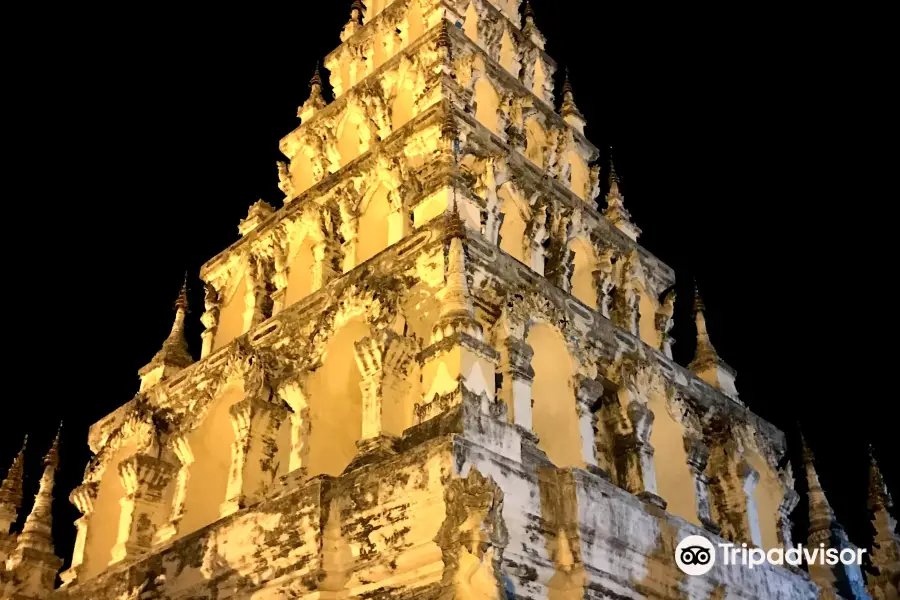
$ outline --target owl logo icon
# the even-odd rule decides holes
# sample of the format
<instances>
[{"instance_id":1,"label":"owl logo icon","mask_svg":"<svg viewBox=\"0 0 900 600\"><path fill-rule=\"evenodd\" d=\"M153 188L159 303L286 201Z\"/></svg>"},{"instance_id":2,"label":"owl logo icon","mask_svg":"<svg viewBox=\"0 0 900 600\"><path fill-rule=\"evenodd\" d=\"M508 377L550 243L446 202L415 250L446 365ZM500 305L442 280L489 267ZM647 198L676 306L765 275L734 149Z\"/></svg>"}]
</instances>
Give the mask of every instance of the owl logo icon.
<instances>
[{"instance_id":1,"label":"owl logo icon","mask_svg":"<svg viewBox=\"0 0 900 600\"><path fill-rule=\"evenodd\" d=\"M675 558L677 566L685 573L689 575L701 575L705 574L711 570L715 563L715 548L711 542L704 537L695 535L684 538L677 546L675 552Z\"/></svg>"}]
</instances>

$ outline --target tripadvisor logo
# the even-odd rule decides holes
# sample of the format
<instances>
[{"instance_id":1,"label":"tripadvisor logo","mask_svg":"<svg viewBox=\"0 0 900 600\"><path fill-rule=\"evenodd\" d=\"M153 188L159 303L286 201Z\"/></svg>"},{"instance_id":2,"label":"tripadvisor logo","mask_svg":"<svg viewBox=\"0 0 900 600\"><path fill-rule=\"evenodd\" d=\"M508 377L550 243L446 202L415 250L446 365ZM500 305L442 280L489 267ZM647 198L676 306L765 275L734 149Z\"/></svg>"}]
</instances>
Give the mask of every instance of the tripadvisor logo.
<instances>
[{"instance_id":1,"label":"tripadvisor logo","mask_svg":"<svg viewBox=\"0 0 900 600\"><path fill-rule=\"evenodd\" d=\"M782 548L774 548L767 551L755 547L749 548L745 542L739 546L729 543L720 543L722 563L727 566L734 565L742 565L751 569L766 564L782 566L788 564L793 566L808 565L824 565L833 566L839 563L846 565L862 565L862 557L866 550L854 548L825 548L824 544L811 548L800 545L786 550ZM694 535L685 538L676 546L675 557L677 566L687 575L703 575L710 571L716 562L716 546L705 537Z\"/></svg>"}]
</instances>

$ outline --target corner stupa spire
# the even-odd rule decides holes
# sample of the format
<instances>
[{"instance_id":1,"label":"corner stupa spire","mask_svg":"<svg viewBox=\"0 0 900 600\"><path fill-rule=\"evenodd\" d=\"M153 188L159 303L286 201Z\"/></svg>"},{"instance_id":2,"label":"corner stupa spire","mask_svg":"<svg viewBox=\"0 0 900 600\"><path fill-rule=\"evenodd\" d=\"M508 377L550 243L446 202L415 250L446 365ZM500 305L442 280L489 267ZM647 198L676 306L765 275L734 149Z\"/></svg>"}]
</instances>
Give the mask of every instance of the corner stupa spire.
<instances>
[{"instance_id":1,"label":"corner stupa spire","mask_svg":"<svg viewBox=\"0 0 900 600\"><path fill-rule=\"evenodd\" d=\"M61 422L57 433L43 461L44 470L34 504L25 522L22 533L18 536L17 553L27 548L41 553L53 555L54 551L51 531L52 527L52 495L55 482L55 474L59 464L59 446L62 424Z\"/></svg>"},{"instance_id":2,"label":"corner stupa spire","mask_svg":"<svg viewBox=\"0 0 900 600\"><path fill-rule=\"evenodd\" d=\"M875 458L873 449L870 445L869 450L870 461L869 474L868 507L871 513L871 521L875 532L872 549L870 554L872 570L868 578L868 589L874 598L900 598L900 535L896 534L897 521L890 513L893 503L882 474Z\"/></svg>"},{"instance_id":3,"label":"corner stupa spire","mask_svg":"<svg viewBox=\"0 0 900 600\"><path fill-rule=\"evenodd\" d=\"M17 536L15 549L6 564L7 570L13 574L15 598L44 598L54 589L55 579L63 561L55 555L52 534L52 508L55 474L59 464L59 446L62 422L52 444L43 461L44 468L32 510L27 517L22 532Z\"/></svg>"},{"instance_id":4,"label":"corner stupa spire","mask_svg":"<svg viewBox=\"0 0 900 600\"><path fill-rule=\"evenodd\" d=\"M138 372L141 379L141 391L153 385L162 379L188 366L194 362L190 354L185 336L185 319L189 309L187 293L187 273L175 305L176 314L170 333L160 349L149 363Z\"/></svg>"},{"instance_id":5,"label":"corner stupa spire","mask_svg":"<svg viewBox=\"0 0 900 600\"><path fill-rule=\"evenodd\" d=\"M620 190L620 185L618 176L616 172L613 157L612 149L610 146L609 188L609 192L606 197L607 207L602 213L611 223L631 239L636 241L642 231L632 222L630 214L624 206L624 197Z\"/></svg>"},{"instance_id":6,"label":"corner stupa spire","mask_svg":"<svg viewBox=\"0 0 900 600\"><path fill-rule=\"evenodd\" d=\"M434 328L432 342L438 341L455 333L463 332L479 340L483 340L483 330L481 325L475 318L474 308L466 276L465 251L460 237L454 237L451 241L448 249L445 285L438 293L438 298L441 304L440 316Z\"/></svg>"},{"instance_id":7,"label":"corner stupa spire","mask_svg":"<svg viewBox=\"0 0 900 600\"><path fill-rule=\"evenodd\" d=\"M574 99L574 92L570 80L569 72L567 67L566 71L564 84L562 90L563 98L560 113L565 121L582 134L584 134L584 129L586 125L586 119L577 106Z\"/></svg>"},{"instance_id":8,"label":"corner stupa spire","mask_svg":"<svg viewBox=\"0 0 900 600\"><path fill-rule=\"evenodd\" d=\"M843 528L838 521L821 485L814 463L814 456L801 431L802 458L805 466L808 489L809 526L807 544L811 548L835 549L840 553L845 550L851 550L855 553L857 549L849 540ZM816 563L809 563L809 572L812 580L829 593L836 593L840 598L857 599L868 599L860 566L853 564L844 564L839 562L835 565L820 564Z\"/></svg>"},{"instance_id":9,"label":"corner stupa spire","mask_svg":"<svg viewBox=\"0 0 900 600\"><path fill-rule=\"evenodd\" d=\"M735 385L736 371L720 357L711 342L705 318L705 306L695 280L694 289L694 312L697 334L697 342L694 359L688 366L697 376L736 401L738 401L738 392Z\"/></svg>"},{"instance_id":10,"label":"corner stupa spire","mask_svg":"<svg viewBox=\"0 0 900 600\"><path fill-rule=\"evenodd\" d=\"M18 518L18 510L21 508L23 497L24 455L27 444L28 436L26 435L21 449L13 461L0 487L0 538L8 533L12 525Z\"/></svg>"},{"instance_id":11,"label":"corner stupa spire","mask_svg":"<svg viewBox=\"0 0 900 600\"><path fill-rule=\"evenodd\" d=\"M321 62L317 62L314 74L310 81L309 86L310 93L307 100L298 110L297 116L301 119L301 123L305 122L314 115L318 111L328 106L323 96L323 80L321 74Z\"/></svg>"}]
</instances>

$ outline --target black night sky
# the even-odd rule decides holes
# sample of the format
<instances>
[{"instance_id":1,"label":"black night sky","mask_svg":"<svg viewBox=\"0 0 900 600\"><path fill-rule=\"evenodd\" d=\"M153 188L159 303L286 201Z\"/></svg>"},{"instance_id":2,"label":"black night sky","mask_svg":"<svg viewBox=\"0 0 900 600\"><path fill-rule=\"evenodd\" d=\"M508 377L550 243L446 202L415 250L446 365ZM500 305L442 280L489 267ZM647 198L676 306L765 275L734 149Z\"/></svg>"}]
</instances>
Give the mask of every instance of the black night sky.
<instances>
[{"instance_id":1,"label":"black night sky","mask_svg":"<svg viewBox=\"0 0 900 600\"><path fill-rule=\"evenodd\" d=\"M823 484L852 541L868 547L871 538L866 508L867 444L874 443L888 484L900 495L895 355L897 313L889 246L895 238L893 174L898 160L896 94L889 82L888 39L878 32L878 15L776 14L736 7L703 10L680 6L633 21L604 2L585 10L573 0L533 0L538 25L548 38L548 51L570 74L578 105L588 118L587 136L601 148L613 146L627 206L643 232L641 243L676 270L679 291L675 353L681 365L693 357L692 280L696 277L703 293L712 340L720 354L737 370L740 396L753 410L785 430L791 438L798 491L806 490L795 446L798 421L815 451ZM89 459L86 428L137 393L137 372L157 351L172 325L173 305L185 270L191 275L190 345L199 357L202 303L199 266L238 239L237 224L258 197L277 205L278 140L294 128L316 61L336 47L351 1L307 0L260 9L142 5L101 9L78 4L57 12L4 18L3 140L5 307L9 325L0 429L0 475L29 433L25 515L37 486L40 461L61 419L65 421L54 520L58 554L70 560L77 511L66 501ZM806 504L803 499L795 513L797 541L805 541Z\"/></svg>"}]
</instances>

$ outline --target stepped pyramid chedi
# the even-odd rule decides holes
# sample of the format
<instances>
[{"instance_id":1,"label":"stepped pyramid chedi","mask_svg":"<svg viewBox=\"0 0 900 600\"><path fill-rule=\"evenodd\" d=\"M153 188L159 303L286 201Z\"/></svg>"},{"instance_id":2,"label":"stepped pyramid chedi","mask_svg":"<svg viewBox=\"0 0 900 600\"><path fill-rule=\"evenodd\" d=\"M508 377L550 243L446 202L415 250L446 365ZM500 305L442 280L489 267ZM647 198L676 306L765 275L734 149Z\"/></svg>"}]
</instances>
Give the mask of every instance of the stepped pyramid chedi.
<instances>
[{"instance_id":1,"label":"stepped pyramid chedi","mask_svg":"<svg viewBox=\"0 0 900 600\"><path fill-rule=\"evenodd\" d=\"M698 354L688 369L671 359L675 272L637 243L640 231L628 212L614 168L585 136L585 120L567 80L557 111L553 89L558 72L530 6L515 0L355 0L339 46L322 61L335 100L322 98L326 75L316 72L297 127L280 142L285 161L277 165L283 208L257 201L239 226L241 239L202 266L206 286L201 357L194 362L183 339L188 296L181 294L171 335L145 368L137 395L89 430L93 458L71 499L81 512L71 566L61 573L62 587L15 591L15 598L93 599L368 599L817 598L821 589L806 573L790 568L715 568L703 578L684 575L675 565L674 548L688 534L771 548L792 546L790 514L797 502L782 432L750 412L738 397L734 372L714 350L697 294Z\"/></svg>"}]
</instances>

